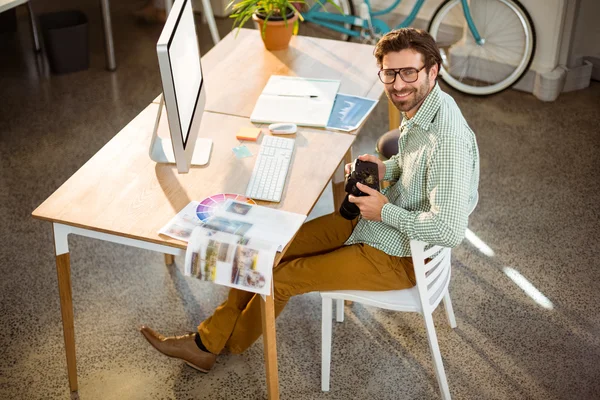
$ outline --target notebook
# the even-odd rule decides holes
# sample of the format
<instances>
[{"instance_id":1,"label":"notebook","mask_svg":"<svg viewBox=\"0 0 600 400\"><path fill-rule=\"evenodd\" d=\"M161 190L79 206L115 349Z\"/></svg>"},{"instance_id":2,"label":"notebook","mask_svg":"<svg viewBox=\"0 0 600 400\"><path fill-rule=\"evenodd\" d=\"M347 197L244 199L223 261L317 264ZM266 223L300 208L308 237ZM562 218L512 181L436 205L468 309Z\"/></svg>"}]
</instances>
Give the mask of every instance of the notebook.
<instances>
[{"instance_id":1,"label":"notebook","mask_svg":"<svg viewBox=\"0 0 600 400\"><path fill-rule=\"evenodd\" d=\"M271 123L286 122L304 126L321 127L326 127L331 113L340 84L339 80L316 79L308 78L272 75L258 99L250 118L252 123Z\"/></svg>"}]
</instances>

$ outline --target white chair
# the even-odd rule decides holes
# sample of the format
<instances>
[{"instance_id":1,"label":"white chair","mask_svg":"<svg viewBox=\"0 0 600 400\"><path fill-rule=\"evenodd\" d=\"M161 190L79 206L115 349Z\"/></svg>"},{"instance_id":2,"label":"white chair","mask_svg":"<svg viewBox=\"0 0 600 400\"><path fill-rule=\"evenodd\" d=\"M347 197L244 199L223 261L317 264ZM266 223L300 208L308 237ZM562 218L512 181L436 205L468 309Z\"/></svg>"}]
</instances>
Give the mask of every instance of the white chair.
<instances>
[{"instance_id":1,"label":"white chair","mask_svg":"<svg viewBox=\"0 0 600 400\"><path fill-rule=\"evenodd\" d=\"M431 354L434 362L436 375L443 400L450 400L449 389L443 365L433 321L432 313L443 299L448 320L452 328L456 328L456 322L448 290L451 274L451 249L438 246L430 246L420 241L411 241L410 245L416 278L416 286L409 289L393 291L341 291L321 292L322 300L322 391L329 391L331 355L332 325L332 300L336 299L336 321L343 322L344 316L344 301L349 300L367 305L396 311L411 312L418 312L424 317Z\"/></svg>"}]
</instances>

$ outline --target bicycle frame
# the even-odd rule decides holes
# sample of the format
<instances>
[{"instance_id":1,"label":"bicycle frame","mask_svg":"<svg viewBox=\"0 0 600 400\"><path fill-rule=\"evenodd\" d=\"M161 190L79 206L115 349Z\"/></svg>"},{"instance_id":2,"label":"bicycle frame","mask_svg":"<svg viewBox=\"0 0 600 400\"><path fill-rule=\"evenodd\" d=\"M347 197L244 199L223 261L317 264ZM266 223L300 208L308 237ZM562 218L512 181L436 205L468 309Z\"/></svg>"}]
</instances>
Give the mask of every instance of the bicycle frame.
<instances>
[{"instance_id":1,"label":"bicycle frame","mask_svg":"<svg viewBox=\"0 0 600 400\"><path fill-rule=\"evenodd\" d=\"M303 16L305 20L325 27L349 36L356 37L362 36L371 25L377 34L385 34L392 30L384 21L375 17L387 14L393 10L400 4L402 0L395 0L394 3L384 10L373 12L371 8L370 0L363 0L367 7L369 14L369 20L351 15L343 15L319 11L323 6L317 1ZM468 0L461 0L464 16L470 31L476 43L482 45L484 40L479 34L471 15ZM409 15L392 29L396 29L407 27L413 23L425 0L417 0ZM346 24L361 28L359 32L345 27Z\"/></svg>"}]
</instances>

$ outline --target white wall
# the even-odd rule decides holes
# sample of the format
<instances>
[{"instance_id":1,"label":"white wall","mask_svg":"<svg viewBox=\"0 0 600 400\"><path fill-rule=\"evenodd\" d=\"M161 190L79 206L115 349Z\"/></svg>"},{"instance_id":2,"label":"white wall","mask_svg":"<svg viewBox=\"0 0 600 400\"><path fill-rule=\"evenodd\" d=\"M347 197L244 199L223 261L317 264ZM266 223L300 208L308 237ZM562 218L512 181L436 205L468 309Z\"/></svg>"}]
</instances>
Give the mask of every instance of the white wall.
<instances>
[{"instance_id":1,"label":"white wall","mask_svg":"<svg viewBox=\"0 0 600 400\"><path fill-rule=\"evenodd\" d=\"M536 51L532 66L531 68L540 73L550 72L558 66L564 16L565 16L565 0L522 0L522 4L528 11L533 21L536 32Z\"/></svg>"}]
</instances>

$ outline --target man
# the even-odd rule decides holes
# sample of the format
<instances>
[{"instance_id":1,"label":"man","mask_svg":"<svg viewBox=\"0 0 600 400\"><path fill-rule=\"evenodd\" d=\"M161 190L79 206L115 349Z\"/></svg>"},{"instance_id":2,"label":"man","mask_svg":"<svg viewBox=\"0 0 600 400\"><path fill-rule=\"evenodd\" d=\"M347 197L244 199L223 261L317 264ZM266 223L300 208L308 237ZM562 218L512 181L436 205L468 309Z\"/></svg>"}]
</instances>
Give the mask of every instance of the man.
<instances>
[{"instance_id":1,"label":"man","mask_svg":"<svg viewBox=\"0 0 600 400\"><path fill-rule=\"evenodd\" d=\"M273 274L275 314L280 314L290 297L313 291L348 290L397 290L415 286L415 279L409 243L413 239L448 247L457 246L464 237L469 211L475 206L479 176L479 157L475 137L452 98L443 92L436 82L441 60L440 54L432 37L424 31L408 28L394 31L384 36L377 45L374 54L381 69L379 75L388 97L403 114L398 154L384 162L371 155L361 155L359 159L378 163L380 180L398 180L382 193L363 185L358 188L369 196L358 197L350 196L349 200L359 207L361 216L350 222L336 213L305 223ZM232 288L227 300L207 319L200 324L197 333L167 338L144 326L140 331L150 343L163 354L181 359L196 369L206 372L211 369L218 354L224 349L240 354L262 335L260 296Z\"/></svg>"}]
</instances>

